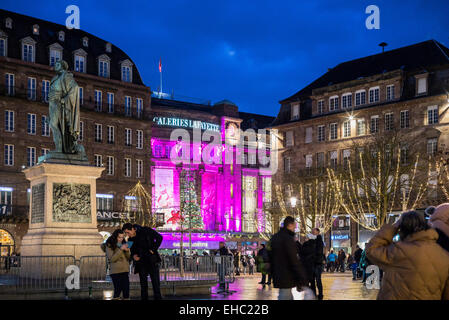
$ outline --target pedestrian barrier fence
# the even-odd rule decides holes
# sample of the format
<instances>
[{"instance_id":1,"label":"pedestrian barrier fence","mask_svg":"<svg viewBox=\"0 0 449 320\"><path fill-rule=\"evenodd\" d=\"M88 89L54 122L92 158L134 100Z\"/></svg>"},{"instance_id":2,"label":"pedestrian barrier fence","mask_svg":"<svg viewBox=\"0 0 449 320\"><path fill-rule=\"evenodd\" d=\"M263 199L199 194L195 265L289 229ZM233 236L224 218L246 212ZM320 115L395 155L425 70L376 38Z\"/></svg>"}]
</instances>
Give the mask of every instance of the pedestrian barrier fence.
<instances>
[{"instance_id":1,"label":"pedestrian barrier fence","mask_svg":"<svg viewBox=\"0 0 449 320\"><path fill-rule=\"evenodd\" d=\"M46 291L63 292L67 289L66 284L69 276L79 278L79 288L84 290L112 286L109 274L109 266L105 256L83 256L78 259L73 256L16 256L12 257L0 257L0 293ZM168 286L174 286L204 284L230 283L235 280L232 256L203 256L195 257L187 256L182 259L178 256L161 256L160 273L161 287ZM131 268L130 285L139 285L139 280ZM72 274L73 268L66 268L70 266L76 266L79 271L77 275Z\"/></svg>"}]
</instances>

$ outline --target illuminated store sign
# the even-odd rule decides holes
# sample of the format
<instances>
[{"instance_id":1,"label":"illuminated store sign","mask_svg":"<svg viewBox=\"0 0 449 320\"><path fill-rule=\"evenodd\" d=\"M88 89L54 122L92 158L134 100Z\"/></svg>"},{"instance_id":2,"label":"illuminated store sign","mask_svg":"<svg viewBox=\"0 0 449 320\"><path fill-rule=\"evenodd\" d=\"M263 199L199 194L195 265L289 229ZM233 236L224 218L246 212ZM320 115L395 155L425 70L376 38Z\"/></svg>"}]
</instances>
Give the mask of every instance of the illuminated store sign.
<instances>
[{"instance_id":1,"label":"illuminated store sign","mask_svg":"<svg viewBox=\"0 0 449 320\"><path fill-rule=\"evenodd\" d=\"M349 235L345 234L343 235L333 235L331 236L331 240L347 240L349 239Z\"/></svg>"},{"instance_id":2,"label":"illuminated store sign","mask_svg":"<svg viewBox=\"0 0 449 320\"><path fill-rule=\"evenodd\" d=\"M108 221L112 220L125 219L129 219L129 214L126 212L120 212L102 211L97 211L97 220L108 220Z\"/></svg>"},{"instance_id":3,"label":"illuminated store sign","mask_svg":"<svg viewBox=\"0 0 449 320\"><path fill-rule=\"evenodd\" d=\"M166 117L153 117L153 121L156 125L161 126L181 127L186 128L200 128L203 130L208 130L213 131L220 132L220 126L216 124L194 120L180 118Z\"/></svg>"},{"instance_id":4,"label":"illuminated store sign","mask_svg":"<svg viewBox=\"0 0 449 320\"><path fill-rule=\"evenodd\" d=\"M219 242L217 241L205 241L201 242L192 242L191 244L191 248L194 249L219 249ZM164 239L160 247L162 249L180 249L181 245L180 241L172 240L166 240ZM190 248L189 247L189 242L187 241L183 243L183 247L186 249Z\"/></svg>"}]
</instances>

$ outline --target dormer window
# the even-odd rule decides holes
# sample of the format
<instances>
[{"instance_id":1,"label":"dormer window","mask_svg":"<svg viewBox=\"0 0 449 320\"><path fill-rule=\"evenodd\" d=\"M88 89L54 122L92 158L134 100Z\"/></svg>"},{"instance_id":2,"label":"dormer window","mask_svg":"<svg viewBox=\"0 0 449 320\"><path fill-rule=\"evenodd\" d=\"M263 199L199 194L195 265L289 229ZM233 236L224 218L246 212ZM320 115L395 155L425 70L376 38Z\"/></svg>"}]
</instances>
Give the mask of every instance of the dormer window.
<instances>
[{"instance_id":1,"label":"dormer window","mask_svg":"<svg viewBox=\"0 0 449 320\"><path fill-rule=\"evenodd\" d=\"M39 25L35 24L34 26L33 24L33 34L35 35L39 35Z\"/></svg>"},{"instance_id":2,"label":"dormer window","mask_svg":"<svg viewBox=\"0 0 449 320\"><path fill-rule=\"evenodd\" d=\"M120 63L121 65L121 77L122 81L127 82L132 82L132 68L133 64L127 59Z\"/></svg>"},{"instance_id":3,"label":"dormer window","mask_svg":"<svg viewBox=\"0 0 449 320\"><path fill-rule=\"evenodd\" d=\"M416 95L418 95L427 94L428 86L428 74L426 73L424 74L417 75L415 76L416 80Z\"/></svg>"},{"instance_id":4,"label":"dormer window","mask_svg":"<svg viewBox=\"0 0 449 320\"><path fill-rule=\"evenodd\" d=\"M57 61L61 61L62 59L62 54L63 50L62 46L57 43L53 43L49 48L49 64L50 66L54 66Z\"/></svg>"},{"instance_id":5,"label":"dormer window","mask_svg":"<svg viewBox=\"0 0 449 320\"><path fill-rule=\"evenodd\" d=\"M108 42L108 44L107 42L105 48L106 52L109 52L109 54L112 50L111 45L112 44Z\"/></svg>"},{"instance_id":6,"label":"dormer window","mask_svg":"<svg viewBox=\"0 0 449 320\"><path fill-rule=\"evenodd\" d=\"M88 47L88 38L87 37L83 37L82 40L83 45L84 47Z\"/></svg>"},{"instance_id":7,"label":"dormer window","mask_svg":"<svg viewBox=\"0 0 449 320\"><path fill-rule=\"evenodd\" d=\"M98 58L98 75L102 77L109 78L109 72L110 68L109 67L110 63L110 59L106 54L102 55Z\"/></svg>"},{"instance_id":8,"label":"dormer window","mask_svg":"<svg viewBox=\"0 0 449 320\"><path fill-rule=\"evenodd\" d=\"M22 60L28 62L34 62L35 60L35 45L36 41L30 37L27 37L21 40L22 50Z\"/></svg>"},{"instance_id":9,"label":"dormer window","mask_svg":"<svg viewBox=\"0 0 449 320\"><path fill-rule=\"evenodd\" d=\"M7 34L0 30L0 56L7 56Z\"/></svg>"},{"instance_id":10,"label":"dormer window","mask_svg":"<svg viewBox=\"0 0 449 320\"><path fill-rule=\"evenodd\" d=\"M83 49L79 49L75 51L74 52L74 71L78 72L82 72L84 73L86 72L87 54Z\"/></svg>"},{"instance_id":11,"label":"dormer window","mask_svg":"<svg viewBox=\"0 0 449 320\"><path fill-rule=\"evenodd\" d=\"M12 29L12 19L10 18L6 18L5 21L5 27L11 29Z\"/></svg>"},{"instance_id":12,"label":"dormer window","mask_svg":"<svg viewBox=\"0 0 449 320\"><path fill-rule=\"evenodd\" d=\"M61 41L63 42L65 39L65 35L64 31L60 31L58 34L58 38L60 42Z\"/></svg>"},{"instance_id":13,"label":"dormer window","mask_svg":"<svg viewBox=\"0 0 449 320\"><path fill-rule=\"evenodd\" d=\"M299 108L299 103L298 103L291 105L291 120L295 120L299 119L300 115Z\"/></svg>"}]
</instances>

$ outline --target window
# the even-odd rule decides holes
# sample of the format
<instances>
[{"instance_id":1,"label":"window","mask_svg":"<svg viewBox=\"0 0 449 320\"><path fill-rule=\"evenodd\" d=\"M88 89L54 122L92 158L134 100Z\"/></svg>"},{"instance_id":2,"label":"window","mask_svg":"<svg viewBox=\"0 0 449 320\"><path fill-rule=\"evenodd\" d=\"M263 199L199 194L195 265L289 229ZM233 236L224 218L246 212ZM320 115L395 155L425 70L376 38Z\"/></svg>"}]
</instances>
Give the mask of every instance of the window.
<instances>
[{"instance_id":1,"label":"window","mask_svg":"<svg viewBox=\"0 0 449 320\"><path fill-rule=\"evenodd\" d=\"M34 44L28 43L22 43L22 60L28 62L34 62Z\"/></svg>"},{"instance_id":2,"label":"window","mask_svg":"<svg viewBox=\"0 0 449 320\"><path fill-rule=\"evenodd\" d=\"M435 156L437 152L437 138L427 139L427 151L428 155Z\"/></svg>"},{"instance_id":3,"label":"window","mask_svg":"<svg viewBox=\"0 0 449 320\"><path fill-rule=\"evenodd\" d=\"M33 24L33 30L32 28L33 34L34 35L39 35L39 25L35 24L34 26Z\"/></svg>"},{"instance_id":4,"label":"window","mask_svg":"<svg viewBox=\"0 0 449 320\"><path fill-rule=\"evenodd\" d=\"M108 112L109 113L114 113L114 93L108 92L107 95Z\"/></svg>"},{"instance_id":5,"label":"window","mask_svg":"<svg viewBox=\"0 0 449 320\"><path fill-rule=\"evenodd\" d=\"M343 137L350 137L351 135L351 121L349 120L350 121L345 121L343 124Z\"/></svg>"},{"instance_id":6,"label":"window","mask_svg":"<svg viewBox=\"0 0 449 320\"><path fill-rule=\"evenodd\" d=\"M339 110L337 109L339 109L339 98L338 96L334 96L329 99L329 111Z\"/></svg>"},{"instance_id":7,"label":"window","mask_svg":"<svg viewBox=\"0 0 449 320\"><path fill-rule=\"evenodd\" d=\"M349 163L351 151L350 149L346 149L342 151L343 155L343 167L346 169L348 169L349 165Z\"/></svg>"},{"instance_id":8,"label":"window","mask_svg":"<svg viewBox=\"0 0 449 320\"><path fill-rule=\"evenodd\" d=\"M84 122L82 121L80 121L79 134L79 141L83 141L84 133Z\"/></svg>"},{"instance_id":9,"label":"window","mask_svg":"<svg viewBox=\"0 0 449 320\"><path fill-rule=\"evenodd\" d=\"M331 123L330 126L330 140L334 140L337 139L337 134L338 130L337 127L337 123Z\"/></svg>"},{"instance_id":10,"label":"window","mask_svg":"<svg viewBox=\"0 0 449 320\"><path fill-rule=\"evenodd\" d=\"M109 78L109 60L103 59L99 59L98 66L98 75L101 77Z\"/></svg>"},{"instance_id":11,"label":"window","mask_svg":"<svg viewBox=\"0 0 449 320\"><path fill-rule=\"evenodd\" d=\"M361 90L356 92L355 101L355 105L357 106L364 105L366 102L366 92L365 90Z\"/></svg>"},{"instance_id":12,"label":"window","mask_svg":"<svg viewBox=\"0 0 449 320\"><path fill-rule=\"evenodd\" d=\"M114 144L115 138L114 126L107 126L107 143L110 144Z\"/></svg>"},{"instance_id":13,"label":"window","mask_svg":"<svg viewBox=\"0 0 449 320\"><path fill-rule=\"evenodd\" d=\"M400 150L401 164L408 164L408 147L406 145L402 145Z\"/></svg>"},{"instance_id":14,"label":"window","mask_svg":"<svg viewBox=\"0 0 449 320\"><path fill-rule=\"evenodd\" d=\"M27 166L30 167L35 165L36 163L36 148L34 147L27 147Z\"/></svg>"},{"instance_id":15,"label":"window","mask_svg":"<svg viewBox=\"0 0 449 320\"><path fill-rule=\"evenodd\" d=\"M325 126L323 125L319 125L317 129L318 129L317 138L318 136L318 141L320 142L325 141Z\"/></svg>"},{"instance_id":16,"label":"window","mask_svg":"<svg viewBox=\"0 0 449 320\"><path fill-rule=\"evenodd\" d=\"M97 211L113 211L114 194L96 194L96 205Z\"/></svg>"},{"instance_id":17,"label":"window","mask_svg":"<svg viewBox=\"0 0 449 320\"><path fill-rule=\"evenodd\" d=\"M88 38L87 37L83 37L82 42L84 47L88 47Z\"/></svg>"},{"instance_id":18,"label":"window","mask_svg":"<svg viewBox=\"0 0 449 320\"><path fill-rule=\"evenodd\" d=\"M83 105L83 87L79 87L79 95L80 105Z\"/></svg>"},{"instance_id":19,"label":"window","mask_svg":"<svg viewBox=\"0 0 449 320\"><path fill-rule=\"evenodd\" d=\"M386 88L386 100L389 101L394 100L395 98L395 86L393 85L388 85Z\"/></svg>"},{"instance_id":20,"label":"window","mask_svg":"<svg viewBox=\"0 0 449 320\"><path fill-rule=\"evenodd\" d=\"M143 176L143 160L138 160L140 159L136 160L136 177L138 178L142 178Z\"/></svg>"},{"instance_id":21,"label":"window","mask_svg":"<svg viewBox=\"0 0 449 320\"><path fill-rule=\"evenodd\" d=\"M42 148L41 151L41 156L45 156L49 153L50 149L44 148Z\"/></svg>"},{"instance_id":22,"label":"window","mask_svg":"<svg viewBox=\"0 0 449 320\"><path fill-rule=\"evenodd\" d=\"M61 61L62 59L62 50L56 49L50 49L50 59L49 64L50 66L54 66L57 61Z\"/></svg>"},{"instance_id":23,"label":"window","mask_svg":"<svg viewBox=\"0 0 449 320\"><path fill-rule=\"evenodd\" d=\"M102 125L100 124L95 124L95 142L102 142Z\"/></svg>"},{"instance_id":24,"label":"window","mask_svg":"<svg viewBox=\"0 0 449 320\"><path fill-rule=\"evenodd\" d=\"M410 127L409 111L407 110L402 110L400 113L400 125L401 129L408 128Z\"/></svg>"},{"instance_id":25,"label":"window","mask_svg":"<svg viewBox=\"0 0 449 320\"><path fill-rule=\"evenodd\" d=\"M394 122L393 113L389 113L385 114L385 119L384 117L385 123L385 131L390 131L394 129Z\"/></svg>"},{"instance_id":26,"label":"window","mask_svg":"<svg viewBox=\"0 0 449 320\"><path fill-rule=\"evenodd\" d=\"M96 167L102 167L102 155L95 154L94 157L94 162Z\"/></svg>"},{"instance_id":27,"label":"window","mask_svg":"<svg viewBox=\"0 0 449 320\"><path fill-rule=\"evenodd\" d=\"M125 145L128 146L132 146L132 129L128 128L125 128Z\"/></svg>"},{"instance_id":28,"label":"window","mask_svg":"<svg viewBox=\"0 0 449 320\"><path fill-rule=\"evenodd\" d=\"M51 82L47 80L43 80L42 83L42 88L41 97L43 102L48 102L48 98L50 83Z\"/></svg>"},{"instance_id":29,"label":"window","mask_svg":"<svg viewBox=\"0 0 449 320\"><path fill-rule=\"evenodd\" d=\"M427 91L427 79L426 77L424 78L418 78L417 87L417 94L425 94Z\"/></svg>"},{"instance_id":30,"label":"window","mask_svg":"<svg viewBox=\"0 0 449 320\"><path fill-rule=\"evenodd\" d=\"M139 149L143 149L143 131L141 130L137 130L137 144L136 148Z\"/></svg>"},{"instance_id":31,"label":"window","mask_svg":"<svg viewBox=\"0 0 449 320\"><path fill-rule=\"evenodd\" d=\"M379 116L377 115L371 117L370 129L370 133L375 133L379 132Z\"/></svg>"},{"instance_id":32,"label":"window","mask_svg":"<svg viewBox=\"0 0 449 320\"><path fill-rule=\"evenodd\" d=\"M5 131L10 132L14 132L14 120L15 122L14 115L14 111L6 110L5 113Z\"/></svg>"},{"instance_id":33,"label":"window","mask_svg":"<svg viewBox=\"0 0 449 320\"><path fill-rule=\"evenodd\" d=\"M439 119L438 118L438 106L429 106L427 109L428 123L429 125L438 123Z\"/></svg>"},{"instance_id":34,"label":"window","mask_svg":"<svg viewBox=\"0 0 449 320\"><path fill-rule=\"evenodd\" d=\"M5 75L5 79L6 91L7 95L13 96L15 92L15 87L14 74L6 73Z\"/></svg>"},{"instance_id":35,"label":"window","mask_svg":"<svg viewBox=\"0 0 449 320\"><path fill-rule=\"evenodd\" d=\"M299 110L299 104L293 104L291 107L291 120L295 120L299 119L300 115Z\"/></svg>"},{"instance_id":36,"label":"window","mask_svg":"<svg viewBox=\"0 0 449 320\"><path fill-rule=\"evenodd\" d=\"M162 155L162 146L160 144L156 144L154 147L154 156L158 158L160 158Z\"/></svg>"},{"instance_id":37,"label":"window","mask_svg":"<svg viewBox=\"0 0 449 320\"><path fill-rule=\"evenodd\" d=\"M131 116L131 97L127 96L125 96L125 116Z\"/></svg>"},{"instance_id":38,"label":"window","mask_svg":"<svg viewBox=\"0 0 449 320\"><path fill-rule=\"evenodd\" d=\"M317 104L317 112L318 114L322 114L324 111L324 100L319 100Z\"/></svg>"},{"instance_id":39,"label":"window","mask_svg":"<svg viewBox=\"0 0 449 320\"><path fill-rule=\"evenodd\" d=\"M48 117L44 115L41 119L42 121L42 136L50 136L50 132L49 121Z\"/></svg>"},{"instance_id":40,"label":"window","mask_svg":"<svg viewBox=\"0 0 449 320\"><path fill-rule=\"evenodd\" d=\"M321 153L317 153L317 168L324 168L324 152L319 152Z\"/></svg>"},{"instance_id":41,"label":"window","mask_svg":"<svg viewBox=\"0 0 449 320\"><path fill-rule=\"evenodd\" d=\"M137 117L140 118L142 117L143 109L143 99L139 98L136 99L137 104L136 107Z\"/></svg>"},{"instance_id":42,"label":"window","mask_svg":"<svg viewBox=\"0 0 449 320\"><path fill-rule=\"evenodd\" d=\"M27 86L27 98L30 100L36 100L36 79L34 78L28 77Z\"/></svg>"},{"instance_id":43,"label":"window","mask_svg":"<svg viewBox=\"0 0 449 320\"><path fill-rule=\"evenodd\" d=\"M65 39L65 35L64 31L60 31L58 34L58 38L60 42L61 41L63 42Z\"/></svg>"},{"instance_id":44,"label":"window","mask_svg":"<svg viewBox=\"0 0 449 320\"><path fill-rule=\"evenodd\" d=\"M107 52L111 52L112 50L112 48L111 43L107 42L109 43L106 43L105 47L105 51Z\"/></svg>"},{"instance_id":45,"label":"window","mask_svg":"<svg viewBox=\"0 0 449 320\"><path fill-rule=\"evenodd\" d=\"M170 158L170 157L171 146L170 145L166 145L165 148L165 156L166 158ZM231 175L233 175L233 165L231 162L230 172L231 170Z\"/></svg>"},{"instance_id":46,"label":"window","mask_svg":"<svg viewBox=\"0 0 449 320\"><path fill-rule=\"evenodd\" d=\"M358 119L357 122L357 136L365 135L366 134L366 130L365 119Z\"/></svg>"},{"instance_id":47,"label":"window","mask_svg":"<svg viewBox=\"0 0 449 320\"><path fill-rule=\"evenodd\" d=\"M342 108L348 108L352 107L352 95L351 93L347 93L347 94L342 95Z\"/></svg>"},{"instance_id":48,"label":"window","mask_svg":"<svg viewBox=\"0 0 449 320\"><path fill-rule=\"evenodd\" d=\"M95 90L95 98L94 96L95 104L95 110L99 112L101 112L102 108L102 92L98 90Z\"/></svg>"},{"instance_id":49,"label":"window","mask_svg":"<svg viewBox=\"0 0 449 320\"><path fill-rule=\"evenodd\" d=\"M284 160L284 172L286 173L290 173L291 169L291 161L290 157L285 157Z\"/></svg>"},{"instance_id":50,"label":"window","mask_svg":"<svg viewBox=\"0 0 449 320\"><path fill-rule=\"evenodd\" d=\"M312 127L308 127L307 129L306 127L305 143L312 143L312 137L313 131Z\"/></svg>"},{"instance_id":51,"label":"window","mask_svg":"<svg viewBox=\"0 0 449 320\"><path fill-rule=\"evenodd\" d=\"M28 113L27 116L27 133L30 134L36 134L36 114L32 114Z\"/></svg>"},{"instance_id":52,"label":"window","mask_svg":"<svg viewBox=\"0 0 449 320\"><path fill-rule=\"evenodd\" d=\"M338 157L337 151L330 151L330 164L331 168L336 169L337 165L337 161Z\"/></svg>"},{"instance_id":53,"label":"window","mask_svg":"<svg viewBox=\"0 0 449 320\"><path fill-rule=\"evenodd\" d=\"M5 27L11 29L12 27L12 19L8 17L8 18L5 19Z\"/></svg>"},{"instance_id":54,"label":"window","mask_svg":"<svg viewBox=\"0 0 449 320\"><path fill-rule=\"evenodd\" d=\"M78 72L86 72L85 69L85 60L86 60L85 56L82 56L78 54L75 54L75 71Z\"/></svg>"},{"instance_id":55,"label":"window","mask_svg":"<svg viewBox=\"0 0 449 320\"><path fill-rule=\"evenodd\" d=\"M112 156L107 156L107 175L114 175L114 157Z\"/></svg>"},{"instance_id":56,"label":"window","mask_svg":"<svg viewBox=\"0 0 449 320\"><path fill-rule=\"evenodd\" d=\"M131 159L129 158L125 158L125 174L124 172L125 177L130 177L131 175Z\"/></svg>"},{"instance_id":57,"label":"window","mask_svg":"<svg viewBox=\"0 0 449 320\"><path fill-rule=\"evenodd\" d=\"M287 131L286 134L286 147L290 147L294 145L294 142L293 131Z\"/></svg>"},{"instance_id":58,"label":"window","mask_svg":"<svg viewBox=\"0 0 449 320\"><path fill-rule=\"evenodd\" d=\"M5 143L4 150L4 165L9 166L13 166L14 164L14 145L6 144Z\"/></svg>"},{"instance_id":59,"label":"window","mask_svg":"<svg viewBox=\"0 0 449 320\"><path fill-rule=\"evenodd\" d=\"M369 103L379 102L379 87L369 88Z\"/></svg>"},{"instance_id":60,"label":"window","mask_svg":"<svg viewBox=\"0 0 449 320\"><path fill-rule=\"evenodd\" d=\"M131 68L128 66L122 66L122 81L129 82L131 82Z\"/></svg>"},{"instance_id":61,"label":"window","mask_svg":"<svg viewBox=\"0 0 449 320\"><path fill-rule=\"evenodd\" d=\"M312 168L313 160L313 156L312 154L308 154L307 156L306 154L306 169L308 169Z\"/></svg>"},{"instance_id":62,"label":"window","mask_svg":"<svg viewBox=\"0 0 449 320\"><path fill-rule=\"evenodd\" d=\"M1 37L0 40L0 56L7 56L7 41L6 37ZM0 34L1 36L1 32L0 30Z\"/></svg>"}]
</instances>

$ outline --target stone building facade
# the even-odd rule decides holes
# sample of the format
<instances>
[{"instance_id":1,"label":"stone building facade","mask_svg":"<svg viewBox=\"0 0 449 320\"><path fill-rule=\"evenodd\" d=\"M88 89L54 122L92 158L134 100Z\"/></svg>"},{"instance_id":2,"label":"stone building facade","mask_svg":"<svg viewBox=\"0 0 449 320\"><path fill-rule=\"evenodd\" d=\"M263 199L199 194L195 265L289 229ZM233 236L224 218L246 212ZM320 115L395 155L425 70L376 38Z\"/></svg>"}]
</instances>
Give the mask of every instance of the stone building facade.
<instances>
[{"instance_id":1,"label":"stone building facade","mask_svg":"<svg viewBox=\"0 0 449 320\"><path fill-rule=\"evenodd\" d=\"M406 136L417 152L423 156L449 153L449 117L447 113L449 95L446 91L449 83L449 49L436 41L432 40L425 42L342 63L338 65L294 95L281 101L280 111L274 123L274 128L279 130L282 147L280 154L278 176L298 170L311 170L333 166L343 166L346 159L354 160L354 154L350 149L353 142L374 134L382 135L395 130ZM357 244L364 244L373 234L359 226L351 219L342 215L334 223L334 228L325 236L328 248L345 248L350 251Z\"/></svg>"}]
</instances>

